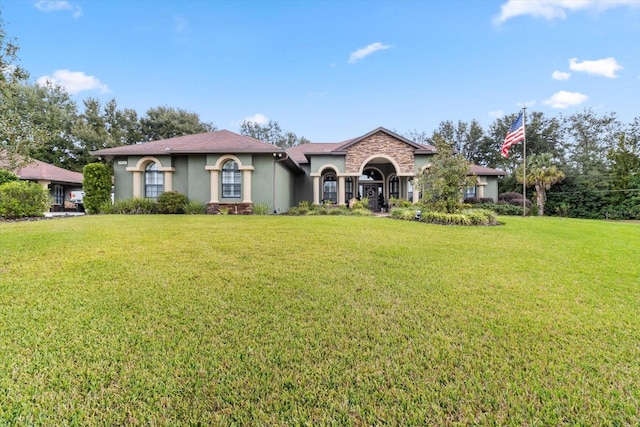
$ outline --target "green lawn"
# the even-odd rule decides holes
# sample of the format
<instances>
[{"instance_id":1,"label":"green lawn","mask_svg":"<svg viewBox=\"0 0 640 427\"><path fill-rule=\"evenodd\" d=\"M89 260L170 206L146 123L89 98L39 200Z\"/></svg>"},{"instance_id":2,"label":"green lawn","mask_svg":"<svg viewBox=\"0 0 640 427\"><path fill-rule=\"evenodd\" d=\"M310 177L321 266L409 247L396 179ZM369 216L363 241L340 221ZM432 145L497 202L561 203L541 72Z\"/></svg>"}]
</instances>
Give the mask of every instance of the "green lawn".
<instances>
[{"instance_id":1,"label":"green lawn","mask_svg":"<svg viewBox=\"0 0 640 427\"><path fill-rule=\"evenodd\" d=\"M640 224L548 218L502 218L505 227L446 227L372 217L89 216L32 222L0 223L0 425L196 425L381 425L638 425L640 416Z\"/></svg>"}]
</instances>

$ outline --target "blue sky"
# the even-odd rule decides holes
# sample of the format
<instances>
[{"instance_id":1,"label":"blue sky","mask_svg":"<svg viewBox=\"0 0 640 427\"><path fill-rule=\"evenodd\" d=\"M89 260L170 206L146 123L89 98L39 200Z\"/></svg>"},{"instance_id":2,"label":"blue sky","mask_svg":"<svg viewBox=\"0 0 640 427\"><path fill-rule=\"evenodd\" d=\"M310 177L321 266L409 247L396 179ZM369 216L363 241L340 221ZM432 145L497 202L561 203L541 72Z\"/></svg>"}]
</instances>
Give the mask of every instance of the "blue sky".
<instances>
[{"instance_id":1,"label":"blue sky","mask_svg":"<svg viewBox=\"0 0 640 427\"><path fill-rule=\"evenodd\" d=\"M640 115L640 0L438 1L398 0L221 1L15 0L0 3L6 34L18 40L20 65L30 72L33 83L48 78L65 87L81 107L81 101L92 96L105 102L115 97L120 108L134 108L142 116L149 107L166 106L193 111L219 128L237 131L242 120L277 120L281 127L316 142L336 142L362 135L380 126L402 133L414 130L432 132L442 120L477 120L486 128L498 116L517 112L522 105L549 115L570 114L588 107L599 113L615 112L624 123Z\"/></svg>"}]
</instances>

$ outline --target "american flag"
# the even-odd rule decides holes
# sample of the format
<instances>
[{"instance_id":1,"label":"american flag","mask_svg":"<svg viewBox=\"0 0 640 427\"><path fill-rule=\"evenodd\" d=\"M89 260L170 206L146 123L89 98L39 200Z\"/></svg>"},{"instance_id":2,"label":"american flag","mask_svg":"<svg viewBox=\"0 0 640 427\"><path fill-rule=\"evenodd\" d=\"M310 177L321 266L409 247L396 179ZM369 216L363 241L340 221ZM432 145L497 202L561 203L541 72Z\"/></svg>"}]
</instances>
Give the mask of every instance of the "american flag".
<instances>
[{"instance_id":1,"label":"american flag","mask_svg":"<svg viewBox=\"0 0 640 427\"><path fill-rule=\"evenodd\" d=\"M523 111L520 111L518 116L509 129L504 142L501 149L502 156L505 158L508 158L508 151L512 145L524 140L525 136L524 121Z\"/></svg>"}]
</instances>

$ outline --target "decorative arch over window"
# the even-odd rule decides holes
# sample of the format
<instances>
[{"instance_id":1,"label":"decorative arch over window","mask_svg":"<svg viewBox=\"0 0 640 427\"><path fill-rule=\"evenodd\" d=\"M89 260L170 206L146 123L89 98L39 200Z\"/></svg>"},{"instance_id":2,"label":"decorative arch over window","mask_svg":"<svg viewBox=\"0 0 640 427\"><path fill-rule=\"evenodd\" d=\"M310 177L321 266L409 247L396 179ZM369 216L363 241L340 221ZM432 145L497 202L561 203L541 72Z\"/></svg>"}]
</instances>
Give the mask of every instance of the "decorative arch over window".
<instances>
[{"instance_id":1,"label":"decorative arch over window","mask_svg":"<svg viewBox=\"0 0 640 427\"><path fill-rule=\"evenodd\" d=\"M222 198L241 198L241 172L238 163L234 160L227 160L222 167Z\"/></svg>"}]
</instances>

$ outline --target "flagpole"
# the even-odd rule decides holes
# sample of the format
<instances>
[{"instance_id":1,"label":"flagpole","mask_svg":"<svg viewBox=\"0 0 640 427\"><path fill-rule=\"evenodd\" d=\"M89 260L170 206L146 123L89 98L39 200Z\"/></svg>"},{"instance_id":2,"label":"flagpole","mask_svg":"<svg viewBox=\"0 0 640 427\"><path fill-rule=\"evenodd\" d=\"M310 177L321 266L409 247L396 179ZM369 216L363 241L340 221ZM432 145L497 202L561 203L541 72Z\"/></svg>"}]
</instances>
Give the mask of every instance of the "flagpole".
<instances>
[{"instance_id":1,"label":"flagpole","mask_svg":"<svg viewBox=\"0 0 640 427\"><path fill-rule=\"evenodd\" d=\"M526 104L522 109L523 111L523 217L526 217L526 108Z\"/></svg>"}]
</instances>

